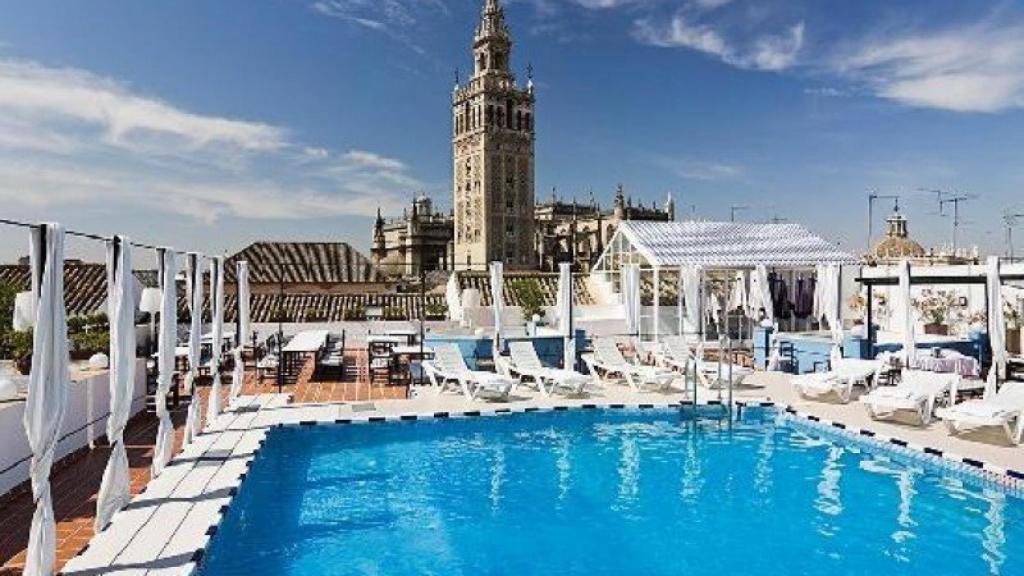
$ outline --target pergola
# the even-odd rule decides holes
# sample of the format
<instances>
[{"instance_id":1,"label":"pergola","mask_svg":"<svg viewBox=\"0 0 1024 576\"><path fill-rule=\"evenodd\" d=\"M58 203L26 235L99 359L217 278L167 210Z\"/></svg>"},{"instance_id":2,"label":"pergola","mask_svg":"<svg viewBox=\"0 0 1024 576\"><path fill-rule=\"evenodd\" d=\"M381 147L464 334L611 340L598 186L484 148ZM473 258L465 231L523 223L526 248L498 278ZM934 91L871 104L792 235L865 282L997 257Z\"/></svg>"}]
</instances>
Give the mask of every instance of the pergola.
<instances>
[{"instance_id":1,"label":"pergola","mask_svg":"<svg viewBox=\"0 0 1024 576\"><path fill-rule=\"evenodd\" d=\"M702 288L709 274L734 272L725 276L727 293L738 272L760 269L787 269L816 270L820 267L857 263L856 258L838 248L836 244L814 234L801 225L790 223L750 223L701 221L667 222L627 221L620 225L595 265L593 273L605 276L617 292L622 292L621 272L624 266L636 265L642 274L650 274L653 290L654 325L653 336L657 340L663 273L685 276L687 270L698 271ZM677 289L680 333L683 332L683 293ZM840 295L835 293L836 305L838 310ZM703 336L703 326L699 333Z\"/></svg>"}]
</instances>

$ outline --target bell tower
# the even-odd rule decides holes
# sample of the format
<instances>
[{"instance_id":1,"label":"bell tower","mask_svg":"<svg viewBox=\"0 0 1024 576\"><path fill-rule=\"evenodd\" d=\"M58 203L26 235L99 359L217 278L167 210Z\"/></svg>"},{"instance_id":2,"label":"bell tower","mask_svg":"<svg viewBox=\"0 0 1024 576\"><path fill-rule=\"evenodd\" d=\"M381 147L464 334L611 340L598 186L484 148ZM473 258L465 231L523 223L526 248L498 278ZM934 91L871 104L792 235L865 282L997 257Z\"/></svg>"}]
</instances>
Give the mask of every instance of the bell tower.
<instances>
[{"instance_id":1,"label":"bell tower","mask_svg":"<svg viewBox=\"0 0 1024 576\"><path fill-rule=\"evenodd\" d=\"M489 261L501 260L510 268L529 268L536 265L534 230L534 93L532 76L524 87L518 86L510 68L512 41L499 0L485 0L480 21L476 29L472 48L474 63L472 76L461 86L457 81L453 91L453 187L455 268L485 270Z\"/></svg>"}]
</instances>

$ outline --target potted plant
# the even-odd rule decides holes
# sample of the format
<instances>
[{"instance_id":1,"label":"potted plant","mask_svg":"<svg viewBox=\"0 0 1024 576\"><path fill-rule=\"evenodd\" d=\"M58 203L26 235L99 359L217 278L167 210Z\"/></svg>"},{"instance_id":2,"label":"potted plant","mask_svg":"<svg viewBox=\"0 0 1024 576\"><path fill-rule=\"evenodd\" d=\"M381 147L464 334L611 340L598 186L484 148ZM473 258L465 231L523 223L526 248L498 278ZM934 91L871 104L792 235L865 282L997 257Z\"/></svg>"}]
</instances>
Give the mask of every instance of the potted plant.
<instances>
[{"instance_id":1,"label":"potted plant","mask_svg":"<svg viewBox=\"0 0 1024 576\"><path fill-rule=\"evenodd\" d=\"M444 320L447 316L448 309L446 303L437 302L433 302L425 305L425 318L428 320Z\"/></svg>"},{"instance_id":2,"label":"potted plant","mask_svg":"<svg viewBox=\"0 0 1024 576\"><path fill-rule=\"evenodd\" d=\"M914 299L913 304L921 316L926 334L935 335L949 335L949 320L953 311L959 306L957 297L949 291L924 289L920 298Z\"/></svg>"},{"instance_id":3,"label":"potted plant","mask_svg":"<svg viewBox=\"0 0 1024 576\"><path fill-rule=\"evenodd\" d=\"M1022 314L1022 308L1024 308L1024 299L1019 298L1015 301L1008 300L1004 302L1004 316L1006 324L1006 345L1008 353L1012 354L1019 355L1024 347L1024 340L1021 328L1024 321L1024 314Z\"/></svg>"},{"instance_id":4,"label":"potted plant","mask_svg":"<svg viewBox=\"0 0 1024 576\"><path fill-rule=\"evenodd\" d=\"M542 319L546 313L543 307L544 299L544 294L539 282L533 278L527 278L514 281L509 283L510 288L513 290L522 309L523 316L524 320L529 321L535 316Z\"/></svg>"},{"instance_id":5,"label":"potted plant","mask_svg":"<svg viewBox=\"0 0 1024 576\"><path fill-rule=\"evenodd\" d=\"M33 331L30 329L25 331L14 331L10 332L11 355L16 367L20 374L28 376L31 370L33 346L34 342Z\"/></svg>"},{"instance_id":6,"label":"potted plant","mask_svg":"<svg viewBox=\"0 0 1024 576\"><path fill-rule=\"evenodd\" d=\"M359 305L357 305L350 308L346 308L343 315L343 319L347 321L366 321L366 307Z\"/></svg>"}]
</instances>

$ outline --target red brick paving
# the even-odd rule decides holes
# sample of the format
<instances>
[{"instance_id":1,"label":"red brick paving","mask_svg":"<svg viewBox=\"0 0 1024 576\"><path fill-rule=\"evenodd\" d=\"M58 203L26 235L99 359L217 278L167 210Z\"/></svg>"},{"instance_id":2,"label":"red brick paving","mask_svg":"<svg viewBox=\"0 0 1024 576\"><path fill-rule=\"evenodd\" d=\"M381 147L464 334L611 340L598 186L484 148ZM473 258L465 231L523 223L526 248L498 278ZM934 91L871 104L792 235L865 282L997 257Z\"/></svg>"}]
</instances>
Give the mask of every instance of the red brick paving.
<instances>
[{"instance_id":1,"label":"red brick paving","mask_svg":"<svg viewBox=\"0 0 1024 576\"><path fill-rule=\"evenodd\" d=\"M87 544L94 534L95 499L110 450L102 438L94 450L82 449L58 461L51 475L55 517L57 521L57 570L61 568ZM349 381L316 381L312 380L313 362L307 362L295 383L283 387L283 392L293 394L293 402L366 401L407 397L407 387L367 382L366 354L356 351L346 358L355 368ZM33 509L30 484L26 482L0 498L0 576L13 576L22 572ZM144 411L131 420L125 432L125 441L131 468L131 491L137 495L150 479L150 467L158 422L154 413ZM259 381L248 371L242 394L272 393L278 390L273 379ZM176 429L175 451L180 449L182 427L189 398L185 397L179 407L170 411ZM204 404L209 388L200 387L200 401ZM226 397L228 386L222 391Z\"/></svg>"}]
</instances>

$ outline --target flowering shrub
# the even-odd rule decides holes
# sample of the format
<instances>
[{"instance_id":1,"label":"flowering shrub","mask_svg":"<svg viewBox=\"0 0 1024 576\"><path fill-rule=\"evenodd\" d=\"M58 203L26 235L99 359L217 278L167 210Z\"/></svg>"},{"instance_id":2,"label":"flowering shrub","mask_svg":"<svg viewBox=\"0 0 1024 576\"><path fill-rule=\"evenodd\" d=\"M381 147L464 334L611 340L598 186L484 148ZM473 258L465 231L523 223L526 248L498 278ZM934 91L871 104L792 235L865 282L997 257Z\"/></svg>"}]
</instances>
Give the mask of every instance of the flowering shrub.
<instances>
[{"instance_id":1,"label":"flowering shrub","mask_svg":"<svg viewBox=\"0 0 1024 576\"><path fill-rule=\"evenodd\" d=\"M1019 298L1014 301L1008 300L1004 301L1004 316L1007 329L1020 329L1024 320L1024 314L1021 313L1024 308L1024 299Z\"/></svg>"},{"instance_id":2,"label":"flowering shrub","mask_svg":"<svg viewBox=\"0 0 1024 576\"><path fill-rule=\"evenodd\" d=\"M920 313L925 324L948 324L960 307L958 296L951 292L943 290L924 289L920 298L914 299L913 304L915 308Z\"/></svg>"}]
</instances>

